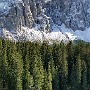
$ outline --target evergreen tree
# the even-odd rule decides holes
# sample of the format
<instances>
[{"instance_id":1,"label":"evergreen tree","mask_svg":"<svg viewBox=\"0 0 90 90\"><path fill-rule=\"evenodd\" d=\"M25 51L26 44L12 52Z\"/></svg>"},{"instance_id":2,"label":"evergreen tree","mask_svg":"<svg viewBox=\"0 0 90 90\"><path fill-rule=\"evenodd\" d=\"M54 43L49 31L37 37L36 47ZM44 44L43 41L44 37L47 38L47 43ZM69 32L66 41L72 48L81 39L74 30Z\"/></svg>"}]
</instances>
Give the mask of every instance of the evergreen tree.
<instances>
[{"instance_id":1,"label":"evergreen tree","mask_svg":"<svg viewBox=\"0 0 90 90\"><path fill-rule=\"evenodd\" d=\"M0 90L3 90L2 85L2 63L3 65L2 60L2 55L3 57L2 52L2 40L0 38Z\"/></svg>"},{"instance_id":2,"label":"evergreen tree","mask_svg":"<svg viewBox=\"0 0 90 90\"><path fill-rule=\"evenodd\" d=\"M76 81L75 70L74 63L72 69L72 70L70 78L70 82L69 80L70 84L70 90L76 90L76 86L77 82Z\"/></svg>"},{"instance_id":3,"label":"evergreen tree","mask_svg":"<svg viewBox=\"0 0 90 90\"><path fill-rule=\"evenodd\" d=\"M41 47L41 51L40 49L41 53L41 58L43 63L44 69L46 69L47 71L48 65L48 61L47 57L48 59L47 52L47 47L48 47L46 42L43 42L43 43Z\"/></svg>"},{"instance_id":4,"label":"evergreen tree","mask_svg":"<svg viewBox=\"0 0 90 90\"><path fill-rule=\"evenodd\" d=\"M87 66L87 78L88 88L90 88L90 47L88 47L87 46L86 52L87 53L83 56ZM90 46L90 44L88 45Z\"/></svg>"},{"instance_id":5,"label":"evergreen tree","mask_svg":"<svg viewBox=\"0 0 90 90\"><path fill-rule=\"evenodd\" d=\"M34 43L33 57L33 63L32 61L33 66L33 75L34 83L34 87L35 89L33 90L42 90L44 83L44 72L42 63L41 58L39 51L38 47L37 49Z\"/></svg>"},{"instance_id":6,"label":"evergreen tree","mask_svg":"<svg viewBox=\"0 0 90 90\"><path fill-rule=\"evenodd\" d=\"M21 56L17 51L16 46L13 46L12 60L12 65L13 63L12 69L12 73L14 77L14 79L15 81L14 80L15 90L22 90L22 80L23 66L23 61Z\"/></svg>"},{"instance_id":7,"label":"evergreen tree","mask_svg":"<svg viewBox=\"0 0 90 90\"><path fill-rule=\"evenodd\" d=\"M40 66L40 64L39 64L41 62L39 61L39 57L35 57L35 64L34 64L34 69L33 68L34 88L35 88L35 90L37 89L37 90L42 90L43 87L43 81L44 81L43 68L42 68L42 65ZM38 61L37 60L38 60ZM39 62L39 63L38 63Z\"/></svg>"},{"instance_id":8,"label":"evergreen tree","mask_svg":"<svg viewBox=\"0 0 90 90\"><path fill-rule=\"evenodd\" d=\"M59 69L61 68L61 63L62 55L62 51L60 45L61 44L54 44L53 47L53 52L52 50L53 56L53 58L55 66Z\"/></svg>"},{"instance_id":9,"label":"evergreen tree","mask_svg":"<svg viewBox=\"0 0 90 90\"><path fill-rule=\"evenodd\" d=\"M27 46L26 50L27 52L24 62L23 67L23 90L33 90L34 89L33 86L33 77L30 73L30 54L29 47L28 43L26 44Z\"/></svg>"},{"instance_id":10,"label":"evergreen tree","mask_svg":"<svg viewBox=\"0 0 90 90\"><path fill-rule=\"evenodd\" d=\"M6 50L7 54L8 68L8 76L7 74L8 80L8 89L11 90L12 90L13 87L14 89L15 90L15 79L14 74L13 70L14 72L13 66L13 62L12 58L13 48L14 50L13 46L15 46L15 43L8 41L7 42L7 52Z\"/></svg>"},{"instance_id":11,"label":"evergreen tree","mask_svg":"<svg viewBox=\"0 0 90 90\"><path fill-rule=\"evenodd\" d=\"M48 65L48 90L52 90L52 75L50 66L50 62Z\"/></svg>"},{"instance_id":12,"label":"evergreen tree","mask_svg":"<svg viewBox=\"0 0 90 90\"><path fill-rule=\"evenodd\" d=\"M60 90L60 85L59 76L58 69L57 66L54 72L53 71L52 82L52 90Z\"/></svg>"},{"instance_id":13,"label":"evergreen tree","mask_svg":"<svg viewBox=\"0 0 90 90\"><path fill-rule=\"evenodd\" d=\"M1 55L2 59L2 64L1 68L2 66L2 72L1 70L2 76L1 75L2 79L2 88L6 90L8 89L8 66L7 53L7 41L2 40L2 49L3 47L2 52L2 57Z\"/></svg>"},{"instance_id":14,"label":"evergreen tree","mask_svg":"<svg viewBox=\"0 0 90 90\"><path fill-rule=\"evenodd\" d=\"M61 68L62 66L61 70L61 74L63 75L61 75L62 81L62 89L65 90L67 89L67 85L68 77L68 67L67 58L67 54L66 50L65 45L62 45L61 49L62 47L62 59L61 63L62 61Z\"/></svg>"},{"instance_id":15,"label":"evergreen tree","mask_svg":"<svg viewBox=\"0 0 90 90\"><path fill-rule=\"evenodd\" d=\"M67 47L67 55L68 67L68 83L69 83L72 70L73 66L72 66L74 62L74 58L75 60L74 55L74 47L71 41L67 44L66 49Z\"/></svg>"},{"instance_id":16,"label":"evergreen tree","mask_svg":"<svg viewBox=\"0 0 90 90\"><path fill-rule=\"evenodd\" d=\"M48 76L47 71L44 71L44 81L43 90L49 90L48 87Z\"/></svg>"},{"instance_id":17,"label":"evergreen tree","mask_svg":"<svg viewBox=\"0 0 90 90\"><path fill-rule=\"evenodd\" d=\"M70 84L71 82L71 90L77 90L75 89L80 90L81 90L81 73L82 69L81 66L81 62L80 55L79 55L76 60L76 62L77 63L73 64L72 74L71 72L71 77L70 82L71 80Z\"/></svg>"},{"instance_id":18,"label":"evergreen tree","mask_svg":"<svg viewBox=\"0 0 90 90\"><path fill-rule=\"evenodd\" d=\"M85 61L83 59L82 64L82 89L80 90L87 90L87 69Z\"/></svg>"},{"instance_id":19,"label":"evergreen tree","mask_svg":"<svg viewBox=\"0 0 90 90\"><path fill-rule=\"evenodd\" d=\"M77 85L76 86L77 90L81 90L81 73L82 69L81 64L81 59L79 54L76 60L75 70L76 74L75 72L76 76L76 81Z\"/></svg>"}]
</instances>

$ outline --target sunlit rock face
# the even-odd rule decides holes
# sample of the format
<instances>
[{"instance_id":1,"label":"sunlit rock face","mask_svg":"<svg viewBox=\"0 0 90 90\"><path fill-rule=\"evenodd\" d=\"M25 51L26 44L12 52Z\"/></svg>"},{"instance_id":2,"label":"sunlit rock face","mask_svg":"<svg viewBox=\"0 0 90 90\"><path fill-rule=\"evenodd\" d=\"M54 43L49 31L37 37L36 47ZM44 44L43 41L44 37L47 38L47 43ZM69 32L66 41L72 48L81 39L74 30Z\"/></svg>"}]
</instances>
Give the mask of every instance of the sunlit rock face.
<instances>
[{"instance_id":1,"label":"sunlit rock face","mask_svg":"<svg viewBox=\"0 0 90 90\"><path fill-rule=\"evenodd\" d=\"M52 0L52 1L47 3L46 6L46 14L51 17L52 17L54 23L60 25L63 23L65 24L67 28L70 28L74 30L86 30L84 29L90 27L90 0Z\"/></svg>"}]
</instances>

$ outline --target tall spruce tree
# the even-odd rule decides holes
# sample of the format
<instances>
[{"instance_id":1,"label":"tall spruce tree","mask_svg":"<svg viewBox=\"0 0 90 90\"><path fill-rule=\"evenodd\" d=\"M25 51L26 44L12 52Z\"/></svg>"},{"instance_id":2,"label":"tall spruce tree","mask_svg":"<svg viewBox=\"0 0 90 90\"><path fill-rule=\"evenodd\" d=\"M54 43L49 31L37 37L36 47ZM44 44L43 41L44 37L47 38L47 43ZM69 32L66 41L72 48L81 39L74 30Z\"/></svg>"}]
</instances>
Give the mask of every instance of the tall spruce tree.
<instances>
[{"instance_id":1,"label":"tall spruce tree","mask_svg":"<svg viewBox=\"0 0 90 90\"><path fill-rule=\"evenodd\" d=\"M69 82L70 80L70 79L72 71L74 60L74 51L73 47L74 47L71 41L67 44L66 49L67 47L67 55L68 67L68 83L71 83Z\"/></svg>"},{"instance_id":2,"label":"tall spruce tree","mask_svg":"<svg viewBox=\"0 0 90 90\"><path fill-rule=\"evenodd\" d=\"M76 60L75 69L76 74L75 72L76 76L76 84L77 82L76 88L77 90L81 90L81 73L82 69L81 64L81 59L80 55L78 55Z\"/></svg>"},{"instance_id":3,"label":"tall spruce tree","mask_svg":"<svg viewBox=\"0 0 90 90\"><path fill-rule=\"evenodd\" d=\"M12 65L13 63L12 70L13 68L12 73L13 74L15 79L13 80L15 80L14 85L15 83L15 90L22 90L22 80L23 66L23 61L21 55L17 52L16 43L13 47L12 60Z\"/></svg>"},{"instance_id":4,"label":"tall spruce tree","mask_svg":"<svg viewBox=\"0 0 90 90\"><path fill-rule=\"evenodd\" d=\"M34 86L34 90L42 90L44 83L44 74L43 65L41 60L41 56L40 55L39 50L34 43L33 57L33 63L32 61L33 66L33 72Z\"/></svg>"},{"instance_id":5,"label":"tall spruce tree","mask_svg":"<svg viewBox=\"0 0 90 90\"><path fill-rule=\"evenodd\" d=\"M61 63L62 61L61 68L62 66L61 70L61 74L63 75L61 75L62 81L62 89L65 90L67 89L67 85L68 77L68 69L67 56L66 48L64 44L63 43L61 47L62 53L62 58Z\"/></svg>"},{"instance_id":6,"label":"tall spruce tree","mask_svg":"<svg viewBox=\"0 0 90 90\"><path fill-rule=\"evenodd\" d=\"M77 90L75 89L80 90L81 90L81 71L82 73L81 60L80 55L78 55L76 61L76 62L77 63L73 64L73 68L71 74L70 82L71 88L71 90Z\"/></svg>"},{"instance_id":7,"label":"tall spruce tree","mask_svg":"<svg viewBox=\"0 0 90 90\"><path fill-rule=\"evenodd\" d=\"M57 67L53 69L55 70L54 71L52 75L52 90L60 90L60 86L59 75L58 68Z\"/></svg>"},{"instance_id":8,"label":"tall spruce tree","mask_svg":"<svg viewBox=\"0 0 90 90\"><path fill-rule=\"evenodd\" d=\"M23 90L34 90L33 83L33 77L30 73L30 56L29 45L27 41L26 47L27 45L26 50L26 54L25 59L23 65Z\"/></svg>"},{"instance_id":9,"label":"tall spruce tree","mask_svg":"<svg viewBox=\"0 0 90 90\"><path fill-rule=\"evenodd\" d=\"M76 90L76 83L77 85L75 73L75 67L73 63L73 65L70 77L70 82L69 80L70 84L70 90Z\"/></svg>"},{"instance_id":10,"label":"tall spruce tree","mask_svg":"<svg viewBox=\"0 0 90 90\"><path fill-rule=\"evenodd\" d=\"M87 67L85 61L83 59L82 64L82 86L81 90L87 90Z\"/></svg>"},{"instance_id":11,"label":"tall spruce tree","mask_svg":"<svg viewBox=\"0 0 90 90\"><path fill-rule=\"evenodd\" d=\"M50 62L48 65L48 90L52 90L52 75L51 71Z\"/></svg>"},{"instance_id":12,"label":"tall spruce tree","mask_svg":"<svg viewBox=\"0 0 90 90\"><path fill-rule=\"evenodd\" d=\"M48 67L48 61L47 57L48 59L47 52L47 48L48 46L46 42L43 42L42 46L41 47L41 51L40 49L41 53L41 58L43 63L44 69L47 69Z\"/></svg>"},{"instance_id":13,"label":"tall spruce tree","mask_svg":"<svg viewBox=\"0 0 90 90\"><path fill-rule=\"evenodd\" d=\"M3 57L2 52L2 40L0 38L0 90L3 90L2 85L2 55Z\"/></svg>"},{"instance_id":14,"label":"tall spruce tree","mask_svg":"<svg viewBox=\"0 0 90 90\"><path fill-rule=\"evenodd\" d=\"M6 90L8 89L8 66L7 53L7 41L3 40L2 41L2 49L3 47L2 52L2 56L3 54L2 59L2 73L1 71L2 75L2 88Z\"/></svg>"},{"instance_id":15,"label":"tall spruce tree","mask_svg":"<svg viewBox=\"0 0 90 90\"><path fill-rule=\"evenodd\" d=\"M44 71L44 81L43 90L49 90L48 87L48 76L47 71Z\"/></svg>"}]
</instances>

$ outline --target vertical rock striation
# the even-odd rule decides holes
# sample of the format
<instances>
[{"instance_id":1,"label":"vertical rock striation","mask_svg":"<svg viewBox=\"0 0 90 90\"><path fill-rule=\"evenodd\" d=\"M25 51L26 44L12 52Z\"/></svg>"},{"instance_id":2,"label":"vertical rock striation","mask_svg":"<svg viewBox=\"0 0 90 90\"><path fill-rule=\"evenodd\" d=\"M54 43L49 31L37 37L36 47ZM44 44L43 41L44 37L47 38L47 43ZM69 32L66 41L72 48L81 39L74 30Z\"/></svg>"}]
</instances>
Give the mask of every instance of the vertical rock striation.
<instances>
[{"instance_id":1,"label":"vertical rock striation","mask_svg":"<svg viewBox=\"0 0 90 90\"><path fill-rule=\"evenodd\" d=\"M21 26L28 26L26 27L31 28L37 24L39 24L40 28L39 29L43 31L47 30L45 29L50 29L47 27L51 26L49 25L49 21L47 17L44 13L42 5L42 0L40 1L41 0L34 1L36 0L14 0L16 1L10 0L6 0L8 1L2 1L2 3L7 3L7 7L9 7L9 10L6 9L6 12L4 8L6 6L3 6L3 12L1 12L0 17L0 27L6 28L6 29L10 31L11 30L20 30L21 28ZM43 3L44 5L44 0ZM2 13L5 12L7 13Z\"/></svg>"}]
</instances>

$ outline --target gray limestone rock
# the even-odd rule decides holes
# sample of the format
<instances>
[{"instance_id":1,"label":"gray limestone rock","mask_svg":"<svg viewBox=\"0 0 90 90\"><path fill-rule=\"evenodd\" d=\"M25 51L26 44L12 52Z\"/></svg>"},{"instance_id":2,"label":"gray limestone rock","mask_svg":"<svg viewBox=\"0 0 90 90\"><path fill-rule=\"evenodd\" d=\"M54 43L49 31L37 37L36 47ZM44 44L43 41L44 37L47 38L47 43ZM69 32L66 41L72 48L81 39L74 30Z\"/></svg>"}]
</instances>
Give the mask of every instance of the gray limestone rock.
<instances>
[{"instance_id":1,"label":"gray limestone rock","mask_svg":"<svg viewBox=\"0 0 90 90\"><path fill-rule=\"evenodd\" d=\"M61 22L65 24L66 26L66 27L70 28L74 30L85 30L85 28L90 27L90 0L52 0L52 1L47 3L46 8L47 6L46 14L51 17L52 17L54 23L60 25Z\"/></svg>"},{"instance_id":2,"label":"gray limestone rock","mask_svg":"<svg viewBox=\"0 0 90 90\"><path fill-rule=\"evenodd\" d=\"M0 0L0 5L4 5L4 4L1 3L5 2L5 4L6 5L1 8L0 9L0 27L3 27L9 30L16 30L21 29L21 26L26 26L30 28L31 28L37 24L39 24L40 28L40 30L45 31L47 28L47 31L50 31L50 27L52 24L51 20L52 22L60 26L63 22L65 24L67 28L70 28L75 31L76 30L86 30L84 29L90 27L90 0L48 0L50 1L46 3L45 4L46 0L14 0L16 1L10 0ZM48 18L49 16L51 18ZM47 15L48 17L46 17Z\"/></svg>"}]
</instances>

